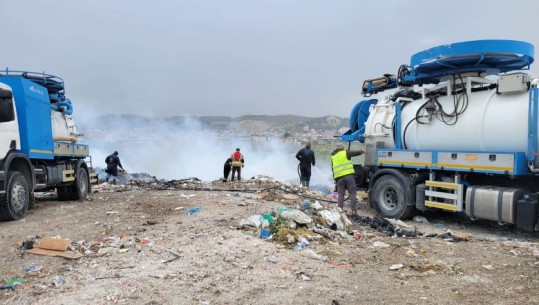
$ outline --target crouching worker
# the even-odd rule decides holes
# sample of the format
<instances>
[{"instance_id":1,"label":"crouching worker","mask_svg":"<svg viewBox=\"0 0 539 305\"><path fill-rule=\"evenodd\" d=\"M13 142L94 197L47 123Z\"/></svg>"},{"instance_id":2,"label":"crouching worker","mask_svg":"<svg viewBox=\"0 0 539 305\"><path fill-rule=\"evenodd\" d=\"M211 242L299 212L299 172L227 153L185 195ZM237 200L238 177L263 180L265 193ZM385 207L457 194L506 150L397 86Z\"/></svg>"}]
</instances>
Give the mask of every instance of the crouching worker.
<instances>
[{"instance_id":1,"label":"crouching worker","mask_svg":"<svg viewBox=\"0 0 539 305\"><path fill-rule=\"evenodd\" d=\"M224 166L223 173L224 177L223 181L225 182L228 181L229 176L231 171L232 165L231 166L232 160L231 158L228 158L225 163Z\"/></svg>"},{"instance_id":2,"label":"crouching worker","mask_svg":"<svg viewBox=\"0 0 539 305\"><path fill-rule=\"evenodd\" d=\"M114 150L114 153L106 157L105 161L107 165L107 169L104 171L107 173L106 182L109 182L109 180L112 176L111 182L115 184L117 182L118 170L118 166L123 172L124 170L119 157L118 156L118 152Z\"/></svg>"},{"instance_id":3,"label":"crouching worker","mask_svg":"<svg viewBox=\"0 0 539 305\"><path fill-rule=\"evenodd\" d=\"M338 195L338 205L342 210L344 207L344 197L345 191L348 191L351 204L351 213L357 216L357 205L355 173L353 164L351 160L352 157L364 154L364 151L360 150L356 151L344 150L343 144L339 143L336 149L332 152L331 157L333 176L336 182Z\"/></svg>"}]
</instances>

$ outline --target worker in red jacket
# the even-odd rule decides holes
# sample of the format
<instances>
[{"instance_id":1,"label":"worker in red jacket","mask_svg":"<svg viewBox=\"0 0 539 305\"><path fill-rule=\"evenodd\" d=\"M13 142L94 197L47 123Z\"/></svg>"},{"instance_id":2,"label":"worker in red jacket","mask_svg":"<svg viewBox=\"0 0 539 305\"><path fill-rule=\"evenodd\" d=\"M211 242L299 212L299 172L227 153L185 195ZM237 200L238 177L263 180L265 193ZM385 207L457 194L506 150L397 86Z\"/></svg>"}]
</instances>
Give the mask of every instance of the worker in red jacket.
<instances>
[{"instance_id":1,"label":"worker in red jacket","mask_svg":"<svg viewBox=\"0 0 539 305\"><path fill-rule=\"evenodd\" d=\"M238 181L241 180L241 170L244 166L244 159L243 155L240 151L240 148L236 148L236 151L232 154L230 158L232 159L232 170L231 181L234 181L235 174L237 171L237 177Z\"/></svg>"}]
</instances>

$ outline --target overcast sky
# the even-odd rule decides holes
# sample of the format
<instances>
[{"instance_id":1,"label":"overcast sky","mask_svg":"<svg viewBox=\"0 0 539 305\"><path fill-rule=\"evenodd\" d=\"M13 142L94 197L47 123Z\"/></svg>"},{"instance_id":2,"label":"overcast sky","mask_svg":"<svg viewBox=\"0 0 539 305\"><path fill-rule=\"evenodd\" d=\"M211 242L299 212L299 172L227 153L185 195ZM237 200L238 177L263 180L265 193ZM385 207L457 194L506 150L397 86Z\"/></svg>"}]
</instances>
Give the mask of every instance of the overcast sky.
<instances>
[{"instance_id":1,"label":"overcast sky","mask_svg":"<svg viewBox=\"0 0 539 305\"><path fill-rule=\"evenodd\" d=\"M1 40L0 67L47 72L65 79L67 95L73 100L76 115L77 107L90 110L97 114L125 113L155 116L196 115L295 114L309 116L337 115L347 117L354 104L361 99L360 90L363 80L380 76L385 73L396 73L400 64L408 63L414 53L445 43L482 39L510 39L527 41L539 48L539 17L539 0L420 1L390 0L381 1L341 0L197 0L188 1L174 0L151 1L129 0L56 0L50 1L0 0Z\"/></svg>"}]
</instances>

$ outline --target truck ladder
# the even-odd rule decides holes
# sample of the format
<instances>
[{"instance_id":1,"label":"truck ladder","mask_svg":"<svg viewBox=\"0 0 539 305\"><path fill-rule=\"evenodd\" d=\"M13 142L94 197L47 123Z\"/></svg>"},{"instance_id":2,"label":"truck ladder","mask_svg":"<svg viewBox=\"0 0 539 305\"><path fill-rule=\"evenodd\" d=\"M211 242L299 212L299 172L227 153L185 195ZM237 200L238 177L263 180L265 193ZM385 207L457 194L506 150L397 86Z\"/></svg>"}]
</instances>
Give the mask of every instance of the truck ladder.
<instances>
[{"instance_id":1,"label":"truck ladder","mask_svg":"<svg viewBox=\"0 0 539 305\"><path fill-rule=\"evenodd\" d=\"M98 182L98 177L94 170L92 163L92 158L91 156L87 156L86 159L86 161L89 167L89 174L90 184L97 184Z\"/></svg>"},{"instance_id":2,"label":"truck ladder","mask_svg":"<svg viewBox=\"0 0 539 305\"><path fill-rule=\"evenodd\" d=\"M425 185L428 189L425 191L425 195L428 199L425 202L425 206L458 212L463 211L463 186L460 182L460 175L455 175L454 183L438 181L435 181L435 175L431 171L429 178L429 180L425 181Z\"/></svg>"}]
</instances>

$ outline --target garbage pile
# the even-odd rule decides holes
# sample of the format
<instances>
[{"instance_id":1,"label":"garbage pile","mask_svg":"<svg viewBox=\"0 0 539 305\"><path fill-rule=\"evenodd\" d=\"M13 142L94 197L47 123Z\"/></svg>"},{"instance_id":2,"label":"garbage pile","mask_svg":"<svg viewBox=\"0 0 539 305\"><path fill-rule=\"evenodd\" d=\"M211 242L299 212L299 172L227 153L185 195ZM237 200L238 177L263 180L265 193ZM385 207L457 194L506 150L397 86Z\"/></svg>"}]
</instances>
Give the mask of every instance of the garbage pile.
<instances>
[{"instance_id":1,"label":"garbage pile","mask_svg":"<svg viewBox=\"0 0 539 305\"><path fill-rule=\"evenodd\" d=\"M136 189L155 190L181 190L204 191L229 191L257 193L261 199L286 203L293 203L304 198L321 201L336 202L336 199L332 197L324 191L306 189L289 182L283 182L267 176L255 176L248 180L243 180L240 182L224 182L220 180L212 181L203 181L195 177L185 179L173 180L159 180L153 176L145 173L134 173L130 174L130 179L121 183L113 184L102 181L96 186L92 187L93 192L118 192Z\"/></svg>"},{"instance_id":2,"label":"garbage pile","mask_svg":"<svg viewBox=\"0 0 539 305\"><path fill-rule=\"evenodd\" d=\"M392 224L387 220L380 218L373 219L369 222L368 217L358 216L353 216L352 220L337 207L328 208L319 202L305 199L295 207L283 206L274 211L241 219L239 223L239 228L253 235L263 239L270 239L293 250L304 250L313 242L322 243L328 241L364 239L367 234L358 224L374 228L378 228L386 235L400 237L416 237L423 234L416 231L409 231L402 229L399 223ZM378 223L378 227L372 227L373 223ZM311 257L315 254L309 252Z\"/></svg>"}]
</instances>

